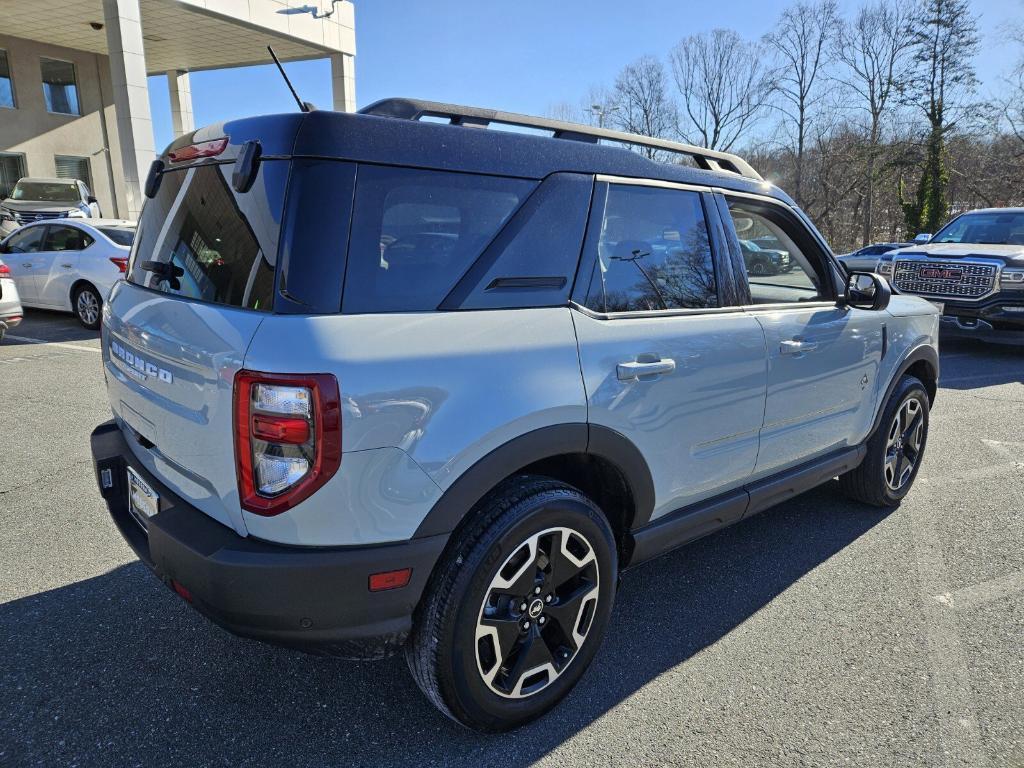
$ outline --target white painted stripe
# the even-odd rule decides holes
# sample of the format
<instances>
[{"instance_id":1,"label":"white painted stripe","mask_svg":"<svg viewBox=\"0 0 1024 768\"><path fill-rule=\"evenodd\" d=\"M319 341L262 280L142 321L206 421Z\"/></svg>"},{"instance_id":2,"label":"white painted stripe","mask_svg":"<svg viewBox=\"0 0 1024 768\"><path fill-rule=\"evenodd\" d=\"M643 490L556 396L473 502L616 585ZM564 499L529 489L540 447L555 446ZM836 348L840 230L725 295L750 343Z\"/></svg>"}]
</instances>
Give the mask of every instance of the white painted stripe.
<instances>
[{"instance_id":1,"label":"white painted stripe","mask_svg":"<svg viewBox=\"0 0 1024 768\"><path fill-rule=\"evenodd\" d=\"M51 345L75 350L96 353L101 353L100 347L89 347L68 342L51 341L15 335L7 333L3 338L25 343Z\"/></svg>"},{"instance_id":2,"label":"white painted stripe","mask_svg":"<svg viewBox=\"0 0 1024 768\"><path fill-rule=\"evenodd\" d=\"M1024 592L1024 571L1018 571L982 583L962 588L954 592L935 595L934 599L941 604L957 609L976 607L1009 596Z\"/></svg>"}]
</instances>

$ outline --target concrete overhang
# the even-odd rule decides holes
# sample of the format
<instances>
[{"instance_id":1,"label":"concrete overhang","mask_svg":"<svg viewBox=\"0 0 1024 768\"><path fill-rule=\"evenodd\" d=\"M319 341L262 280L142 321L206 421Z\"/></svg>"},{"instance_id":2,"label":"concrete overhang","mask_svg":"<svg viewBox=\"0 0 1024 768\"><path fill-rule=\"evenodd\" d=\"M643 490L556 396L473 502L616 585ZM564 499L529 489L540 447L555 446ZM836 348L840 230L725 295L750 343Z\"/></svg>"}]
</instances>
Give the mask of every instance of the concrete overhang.
<instances>
[{"instance_id":1,"label":"concrete overhang","mask_svg":"<svg viewBox=\"0 0 1024 768\"><path fill-rule=\"evenodd\" d=\"M172 70L196 71L267 63L270 59L265 47L270 44L282 60L296 60L320 58L337 53L355 54L354 9L350 0L335 3L333 12L331 0L139 0L147 73L160 74ZM6 0L0 9L0 26L7 35L107 55L107 35L103 28L94 29L93 24L104 24L103 0ZM315 8L318 18L302 8Z\"/></svg>"}]
</instances>

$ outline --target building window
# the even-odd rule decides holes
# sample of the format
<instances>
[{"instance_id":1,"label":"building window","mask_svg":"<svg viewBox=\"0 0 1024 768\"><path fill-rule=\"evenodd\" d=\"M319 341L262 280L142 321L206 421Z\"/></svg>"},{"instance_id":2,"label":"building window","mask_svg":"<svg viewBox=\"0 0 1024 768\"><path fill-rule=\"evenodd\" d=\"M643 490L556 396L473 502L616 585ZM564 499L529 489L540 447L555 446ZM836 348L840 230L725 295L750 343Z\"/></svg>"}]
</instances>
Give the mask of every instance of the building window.
<instances>
[{"instance_id":1,"label":"building window","mask_svg":"<svg viewBox=\"0 0 1024 768\"><path fill-rule=\"evenodd\" d=\"M6 50L0 49L0 107L12 108L16 107L12 76L10 70L9 58Z\"/></svg>"},{"instance_id":2,"label":"building window","mask_svg":"<svg viewBox=\"0 0 1024 768\"><path fill-rule=\"evenodd\" d=\"M92 186L91 173L89 159L85 157L63 156L58 156L55 156L55 166L57 178L70 179L75 179L84 182L91 192Z\"/></svg>"},{"instance_id":3,"label":"building window","mask_svg":"<svg viewBox=\"0 0 1024 768\"><path fill-rule=\"evenodd\" d=\"M41 70L44 95L47 111L54 113L76 115L81 114L79 103L74 63L46 58L41 58Z\"/></svg>"},{"instance_id":4,"label":"building window","mask_svg":"<svg viewBox=\"0 0 1024 768\"><path fill-rule=\"evenodd\" d=\"M18 180L27 175L25 163L25 156L22 154L6 153L0 153L0 200L9 197Z\"/></svg>"}]
</instances>

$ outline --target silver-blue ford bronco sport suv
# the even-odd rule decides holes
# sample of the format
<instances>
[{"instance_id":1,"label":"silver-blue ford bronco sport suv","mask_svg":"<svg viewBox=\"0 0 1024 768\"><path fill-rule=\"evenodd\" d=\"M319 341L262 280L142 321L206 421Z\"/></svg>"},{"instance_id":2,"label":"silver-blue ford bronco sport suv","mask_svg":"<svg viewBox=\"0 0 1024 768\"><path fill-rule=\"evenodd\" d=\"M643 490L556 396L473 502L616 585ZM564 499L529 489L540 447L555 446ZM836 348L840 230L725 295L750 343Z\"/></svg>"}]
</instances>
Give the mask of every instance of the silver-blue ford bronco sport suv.
<instances>
[{"instance_id":1,"label":"silver-blue ford bronco sport suv","mask_svg":"<svg viewBox=\"0 0 1024 768\"><path fill-rule=\"evenodd\" d=\"M353 114L310 112L239 120L202 129L176 140L153 165L127 278L115 286L103 311L103 363L113 417L91 436L98 485L123 536L158 578L210 619L240 635L321 653L366 658L401 650L426 697L456 721L483 731L505 731L541 715L561 700L586 671L608 626L620 572L838 477L838 488L868 505L895 506L908 493L922 460L938 376L938 310L921 298L894 294L880 275L843 271L818 232L791 200L735 155L540 118L394 98ZM788 255L789 272L748 275L740 241L770 238Z\"/></svg>"}]
</instances>

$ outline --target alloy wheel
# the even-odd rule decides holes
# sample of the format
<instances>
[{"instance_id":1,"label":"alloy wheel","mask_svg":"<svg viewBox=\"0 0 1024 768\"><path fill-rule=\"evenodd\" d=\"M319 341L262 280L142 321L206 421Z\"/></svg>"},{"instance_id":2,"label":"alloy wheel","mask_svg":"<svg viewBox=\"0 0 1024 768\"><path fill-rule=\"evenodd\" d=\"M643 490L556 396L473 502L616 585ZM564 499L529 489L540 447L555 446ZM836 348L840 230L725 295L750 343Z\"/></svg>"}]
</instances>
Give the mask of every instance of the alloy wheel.
<instances>
[{"instance_id":1,"label":"alloy wheel","mask_svg":"<svg viewBox=\"0 0 1024 768\"><path fill-rule=\"evenodd\" d=\"M924 410L920 401L915 397L909 397L899 408L890 426L887 439L885 460L883 466L886 483L891 490L898 491L903 488L910 478L919 459L924 437Z\"/></svg>"},{"instance_id":2,"label":"alloy wheel","mask_svg":"<svg viewBox=\"0 0 1024 768\"><path fill-rule=\"evenodd\" d=\"M100 310L99 300L92 291L87 289L79 292L76 302L76 309L79 317L86 325L93 325L98 321Z\"/></svg>"},{"instance_id":3,"label":"alloy wheel","mask_svg":"<svg viewBox=\"0 0 1024 768\"><path fill-rule=\"evenodd\" d=\"M565 527L556 527L534 534L515 549L498 570L486 590L478 617L475 636L477 669L490 691L507 698L524 698L537 693L552 684L574 660L587 638L596 609L600 593L598 561L592 544L579 532Z\"/></svg>"}]
</instances>

